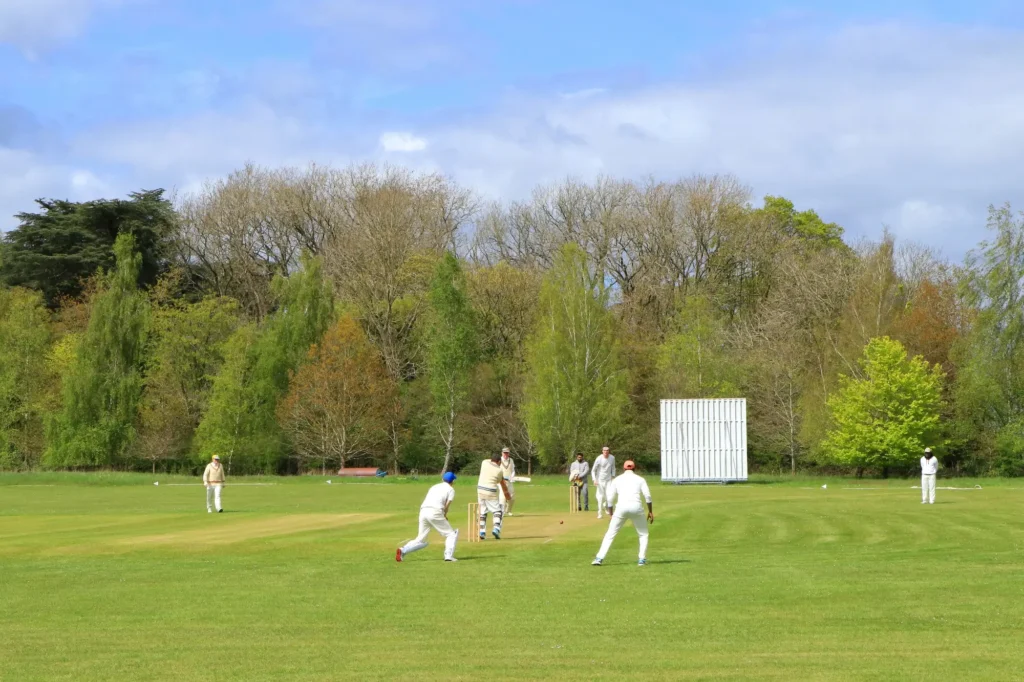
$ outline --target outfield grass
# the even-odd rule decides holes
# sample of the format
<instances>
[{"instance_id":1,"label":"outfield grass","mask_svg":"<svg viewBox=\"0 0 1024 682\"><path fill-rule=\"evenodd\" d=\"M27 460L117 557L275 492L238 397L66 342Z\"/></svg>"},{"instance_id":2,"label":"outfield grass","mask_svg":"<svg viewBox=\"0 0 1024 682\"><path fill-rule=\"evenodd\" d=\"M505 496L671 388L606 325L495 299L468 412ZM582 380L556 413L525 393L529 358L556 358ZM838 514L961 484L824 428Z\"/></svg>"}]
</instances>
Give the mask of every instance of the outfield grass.
<instances>
[{"instance_id":1,"label":"outfield grass","mask_svg":"<svg viewBox=\"0 0 1024 682\"><path fill-rule=\"evenodd\" d=\"M1015 481L940 480L939 485L982 486L981 490L939 491L937 505L923 507L911 480L763 480L747 485L694 487L652 486L656 513L647 567L636 567L636 534L625 528L602 568L589 566L604 529L593 515L568 515L563 479L518 486L518 514L506 521L505 540L459 544L459 564L444 564L440 539L399 565L393 559L395 545L415 534L417 508L429 482L367 481L326 484L321 478L251 479L225 489L226 514L207 515L203 489L177 478L111 474L0 476L0 680L512 680L683 679L798 680L1021 679L1024 629L1024 487ZM460 478L452 518L462 528L475 482Z\"/></svg>"}]
</instances>

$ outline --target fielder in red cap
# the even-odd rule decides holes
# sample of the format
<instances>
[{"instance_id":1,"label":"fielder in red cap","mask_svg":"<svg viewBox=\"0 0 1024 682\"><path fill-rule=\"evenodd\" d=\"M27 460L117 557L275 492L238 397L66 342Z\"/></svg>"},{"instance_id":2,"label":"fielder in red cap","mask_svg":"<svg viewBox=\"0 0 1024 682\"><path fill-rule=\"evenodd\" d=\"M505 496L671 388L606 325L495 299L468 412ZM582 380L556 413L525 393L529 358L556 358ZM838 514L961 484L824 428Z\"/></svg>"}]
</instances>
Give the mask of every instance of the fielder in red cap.
<instances>
[{"instance_id":1,"label":"fielder in red cap","mask_svg":"<svg viewBox=\"0 0 1024 682\"><path fill-rule=\"evenodd\" d=\"M639 539L639 556L638 565L645 565L649 535L648 524L654 522L652 497L646 481L635 473L635 463L628 459L623 466L624 472L614 479L608 487L607 511L612 518L598 553L591 565L600 566L608 552L617 534L627 520L631 521L637 532ZM646 502L646 517L643 506Z\"/></svg>"}]
</instances>

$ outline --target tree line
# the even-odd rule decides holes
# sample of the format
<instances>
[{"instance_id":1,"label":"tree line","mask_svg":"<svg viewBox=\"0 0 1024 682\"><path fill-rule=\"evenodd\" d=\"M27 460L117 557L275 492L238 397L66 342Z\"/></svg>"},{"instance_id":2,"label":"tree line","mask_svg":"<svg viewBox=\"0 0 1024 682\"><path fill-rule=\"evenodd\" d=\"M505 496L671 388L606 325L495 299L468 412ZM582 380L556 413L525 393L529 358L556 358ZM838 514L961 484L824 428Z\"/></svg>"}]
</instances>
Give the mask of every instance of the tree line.
<instances>
[{"instance_id":1,"label":"tree line","mask_svg":"<svg viewBox=\"0 0 1024 682\"><path fill-rule=\"evenodd\" d=\"M925 444L936 449L948 469L971 474L1024 475L1024 218L1006 206L989 209L989 237L958 264L885 232L875 241L848 242L841 227L779 196L758 200L733 176L694 176L677 181L573 180L537 189L528 200L489 204L443 176L366 165L343 168L245 168L172 202L161 189L81 203L43 199L0 244L0 468L193 470L212 453L221 454L232 473L295 473L373 464L394 472L456 469L506 445L531 470L562 471L575 452L594 453L604 444L654 470L659 462L659 399L747 397L751 467L765 471L823 470L887 475L911 470Z\"/></svg>"}]
</instances>

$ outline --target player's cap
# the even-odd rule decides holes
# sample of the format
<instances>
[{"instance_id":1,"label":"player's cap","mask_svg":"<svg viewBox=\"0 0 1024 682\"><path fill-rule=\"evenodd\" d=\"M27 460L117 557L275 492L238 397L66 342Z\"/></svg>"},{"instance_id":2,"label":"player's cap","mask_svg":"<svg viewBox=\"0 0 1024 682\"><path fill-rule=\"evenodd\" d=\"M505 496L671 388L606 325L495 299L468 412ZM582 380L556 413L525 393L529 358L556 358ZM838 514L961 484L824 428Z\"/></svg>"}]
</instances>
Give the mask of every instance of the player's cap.
<instances>
[{"instance_id":1,"label":"player's cap","mask_svg":"<svg viewBox=\"0 0 1024 682\"><path fill-rule=\"evenodd\" d=\"M447 483L451 483L455 481L457 477L454 473L449 471L443 474L443 481Z\"/></svg>"},{"instance_id":2,"label":"player's cap","mask_svg":"<svg viewBox=\"0 0 1024 682\"><path fill-rule=\"evenodd\" d=\"M634 470L635 468L635 464L633 460L626 460L623 465L623 469L626 470Z\"/></svg>"},{"instance_id":3,"label":"player's cap","mask_svg":"<svg viewBox=\"0 0 1024 682\"><path fill-rule=\"evenodd\" d=\"M510 449L506 447L502 449L502 453L505 454L510 454Z\"/></svg>"},{"instance_id":4,"label":"player's cap","mask_svg":"<svg viewBox=\"0 0 1024 682\"><path fill-rule=\"evenodd\" d=\"M213 455L212 459L216 461L220 461L220 459L221 459L219 455Z\"/></svg>"},{"instance_id":5,"label":"player's cap","mask_svg":"<svg viewBox=\"0 0 1024 682\"><path fill-rule=\"evenodd\" d=\"M932 451L933 450L929 447L926 447L924 451L926 453L931 453Z\"/></svg>"}]
</instances>

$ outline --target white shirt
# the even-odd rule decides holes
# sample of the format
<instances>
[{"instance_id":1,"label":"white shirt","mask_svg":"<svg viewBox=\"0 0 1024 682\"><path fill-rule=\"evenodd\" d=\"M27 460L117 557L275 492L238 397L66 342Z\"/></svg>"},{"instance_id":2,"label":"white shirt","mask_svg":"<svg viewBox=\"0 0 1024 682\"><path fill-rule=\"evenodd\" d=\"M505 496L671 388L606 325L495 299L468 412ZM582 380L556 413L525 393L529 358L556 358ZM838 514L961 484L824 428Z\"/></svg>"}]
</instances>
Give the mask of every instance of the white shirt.
<instances>
[{"instance_id":1,"label":"white shirt","mask_svg":"<svg viewBox=\"0 0 1024 682\"><path fill-rule=\"evenodd\" d=\"M937 458L933 455L930 459L928 458L922 457L920 461L923 476L924 475L934 475L937 473L938 463Z\"/></svg>"},{"instance_id":2,"label":"white shirt","mask_svg":"<svg viewBox=\"0 0 1024 682\"><path fill-rule=\"evenodd\" d=\"M510 456L505 458L504 454L501 461L501 465L503 470L503 477L505 481L512 482L512 480L515 476L515 467L513 459Z\"/></svg>"},{"instance_id":3,"label":"white shirt","mask_svg":"<svg viewBox=\"0 0 1024 682\"><path fill-rule=\"evenodd\" d=\"M455 496L454 487L447 483L443 482L435 485L430 488L421 506L421 509L435 509L443 512L448 504L454 500Z\"/></svg>"},{"instance_id":4,"label":"white shirt","mask_svg":"<svg viewBox=\"0 0 1024 682\"><path fill-rule=\"evenodd\" d=\"M642 513L645 509L645 503L649 505L652 501L650 490L646 481L631 470L627 470L612 481L608 489L608 497L607 506L613 506L616 517L628 513Z\"/></svg>"},{"instance_id":5,"label":"white shirt","mask_svg":"<svg viewBox=\"0 0 1024 682\"><path fill-rule=\"evenodd\" d=\"M591 469L591 475L594 482L610 482L614 476L615 468L615 457L610 454L606 457L602 454L597 457Z\"/></svg>"},{"instance_id":6,"label":"white shirt","mask_svg":"<svg viewBox=\"0 0 1024 682\"><path fill-rule=\"evenodd\" d=\"M581 480L585 481L586 477L590 470L589 465L585 460L581 462L573 460L569 472L569 480L571 481L577 478Z\"/></svg>"}]
</instances>

